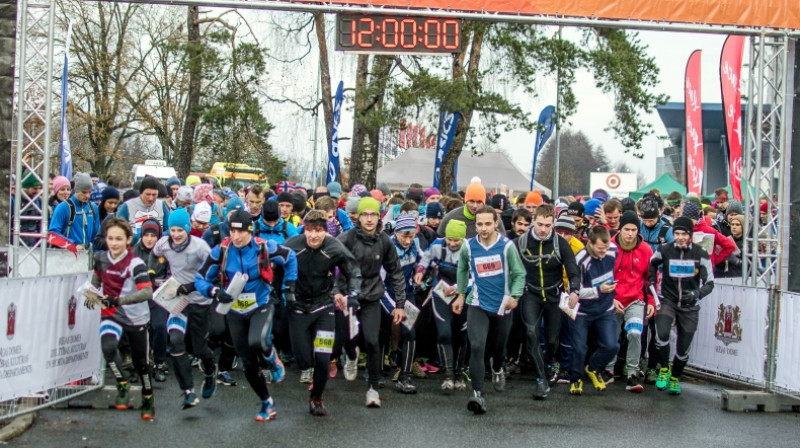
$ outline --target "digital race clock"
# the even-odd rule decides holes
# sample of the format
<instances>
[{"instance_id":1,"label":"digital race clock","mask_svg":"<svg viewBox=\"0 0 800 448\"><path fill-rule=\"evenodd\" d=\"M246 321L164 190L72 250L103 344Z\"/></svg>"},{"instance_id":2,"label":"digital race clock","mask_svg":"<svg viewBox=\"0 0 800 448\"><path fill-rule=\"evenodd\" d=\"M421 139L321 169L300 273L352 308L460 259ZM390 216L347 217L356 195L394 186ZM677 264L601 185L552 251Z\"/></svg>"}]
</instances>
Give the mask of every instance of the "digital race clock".
<instances>
[{"instance_id":1,"label":"digital race clock","mask_svg":"<svg viewBox=\"0 0 800 448\"><path fill-rule=\"evenodd\" d=\"M350 52L395 54L408 53L416 53L447 54L461 52L461 20L449 18L431 18L407 16L338 14L336 22L336 50Z\"/></svg>"}]
</instances>

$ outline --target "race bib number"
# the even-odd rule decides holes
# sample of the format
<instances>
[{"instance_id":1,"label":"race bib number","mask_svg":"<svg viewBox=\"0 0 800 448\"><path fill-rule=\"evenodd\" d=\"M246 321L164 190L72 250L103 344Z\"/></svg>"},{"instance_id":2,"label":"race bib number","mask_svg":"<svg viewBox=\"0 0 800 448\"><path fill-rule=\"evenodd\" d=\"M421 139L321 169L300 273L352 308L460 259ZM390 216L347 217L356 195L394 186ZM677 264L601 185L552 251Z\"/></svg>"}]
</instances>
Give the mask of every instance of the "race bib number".
<instances>
[{"instance_id":1,"label":"race bib number","mask_svg":"<svg viewBox=\"0 0 800 448\"><path fill-rule=\"evenodd\" d=\"M333 350L335 336L334 332L330 331L326 331L318 330L315 337L314 342L314 353L332 354Z\"/></svg>"},{"instance_id":2,"label":"race bib number","mask_svg":"<svg viewBox=\"0 0 800 448\"><path fill-rule=\"evenodd\" d=\"M475 257L475 264L478 278L488 277L500 275L503 273L503 269L501 257L500 255L490 255L492 256Z\"/></svg>"},{"instance_id":3,"label":"race bib number","mask_svg":"<svg viewBox=\"0 0 800 448\"><path fill-rule=\"evenodd\" d=\"M244 313L256 308L257 306L257 302L255 293L241 293L236 300L235 299L231 308L233 310L240 313Z\"/></svg>"},{"instance_id":4,"label":"race bib number","mask_svg":"<svg viewBox=\"0 0 800 448\"><path fill-rule=\"evenodd\" d=\"M593 288L594 287L598 287L608 281L613 282L613 271L610 271L600 276L596 277L591 280Z\"/></svg>"},{"instance_id":5,"label":"race bib number","mask_svg":"<svg viewBox=\"0 0 800 448\"><path fill-rule=\"evenodd\" d=\"M670 260L669 269L669 274L671 278L689 278L694 277L695 273L695 260Z\"/></svg>"}]
</instances>

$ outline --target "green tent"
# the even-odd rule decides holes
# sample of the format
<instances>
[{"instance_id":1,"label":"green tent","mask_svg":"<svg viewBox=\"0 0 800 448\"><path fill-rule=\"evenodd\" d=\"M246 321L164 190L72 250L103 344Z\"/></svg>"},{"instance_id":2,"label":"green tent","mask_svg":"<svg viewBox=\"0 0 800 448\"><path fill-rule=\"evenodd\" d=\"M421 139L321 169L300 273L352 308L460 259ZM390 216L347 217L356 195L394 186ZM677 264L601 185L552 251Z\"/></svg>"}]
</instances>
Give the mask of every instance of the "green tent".
<instances>
[{"instance_id":1,"label":"green tent","mask_svg":"<svg viewBox=\"0 0 800 448\"><path fill-rule=\"evenodd\" d=\"M650 184L630 193L629 197L636 201L637 201L652 189L658 189L663 197L674 191L677 191L685 196L687 192L687 188L666 172L660 177Z\"/></svg>"}]
</instances>

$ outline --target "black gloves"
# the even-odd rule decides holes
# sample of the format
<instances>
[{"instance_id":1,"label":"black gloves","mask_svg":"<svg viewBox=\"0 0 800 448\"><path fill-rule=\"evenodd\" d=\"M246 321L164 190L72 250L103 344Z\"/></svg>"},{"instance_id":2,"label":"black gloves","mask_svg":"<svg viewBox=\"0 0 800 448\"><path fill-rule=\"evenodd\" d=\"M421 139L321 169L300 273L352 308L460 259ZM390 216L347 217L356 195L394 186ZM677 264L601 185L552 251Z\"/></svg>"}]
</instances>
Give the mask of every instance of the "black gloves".
<instances>
[{"instance_id":1,"label":"black gloves","mask_svg":"<svg viewBox=\"0 0 800 448\"><path fill-rule=\"evenodd\" d=\"M105 296L104 298L100 299L100 303L106 308L111 308L119 306L119 298L114 296Z\"/></svg>"},{"instance_id":2,"label":"black gloves","mask_svg":"<svg viewBox=\"0 0 800 448\"><path fill-rule=\"evenodd\" d=\"M360 305L359 302L359 293L355 291L352 291L347 297L347 307L351 308L358 309Z\"/></svg>"},{"instance_id":3,"label":"black gloves","mask_svg":"<svg viewBox=\"0 0 800 448\"><path fill-rule=\"evenodd\" d=\"M296 301L295 290L295 282L290 282L286 284L283 292L286 305L290 305Z\"/></svg>"},{"instance_id":4,"label":"black gloves","mask_svg":"<svg viewBox=\"0 0 800 448\"><path fill-rule=\"evenodd\" d=\"M217 288L214 294L214 297L221 303L232 303L234 299L234 298L223 289L221 288Z\"/></svg>"},{"instance_id":5,"label":"black gloves","mask_svg":"<svg viewBox=\"0 0 800 448\"><path fill-rule=\"evenodd\" d=\"M193 282L191 283L182 284L178 287L177 291L177 295L187 295L196 290Z\"/></svg>"},{"instance_id":6,"label":"black gloves","mask_svg":"<svg viewBox=\"0 0 800 448\"><path fill-rule=\"evenodd\" d=\"M699 290L693 290L691 291L685 291L681 294L680 305L681 308L689 308L695 306L699 303L700 299L700 294Z\"/></svg>"}]
</instances>

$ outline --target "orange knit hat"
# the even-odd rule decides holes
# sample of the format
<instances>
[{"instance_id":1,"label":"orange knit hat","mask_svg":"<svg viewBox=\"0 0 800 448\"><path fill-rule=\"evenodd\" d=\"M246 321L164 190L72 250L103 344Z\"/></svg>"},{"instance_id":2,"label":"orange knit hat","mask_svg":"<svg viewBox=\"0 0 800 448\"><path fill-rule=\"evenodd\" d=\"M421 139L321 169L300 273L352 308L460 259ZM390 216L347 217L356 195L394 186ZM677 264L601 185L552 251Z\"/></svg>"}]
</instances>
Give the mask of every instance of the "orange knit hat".
<instances>
[{"instance_id":1,"label":"orange knit hat","mask_svg":"<svg viewBox=\"0 0 800 448\"><path fill-rule=\"evenodd\" d=\"M531 203L535 204L536 206L540 206L543 204L543 200L540 192L536 190L530 192L526 195L525 202L526 204Z\"/></svg>"},{"instance_id":2,"label":"orange knit hat","mask_svg":"<svg viewBox=\"0 0 800 448\"><path fill-rule=\"evenodd\" d=\"M484 187L479 183L471 183L466 189L464 198L465 202L470 201L477 201L485 204L486 198L486 192Z\"/></svg>"}]
</instances>

